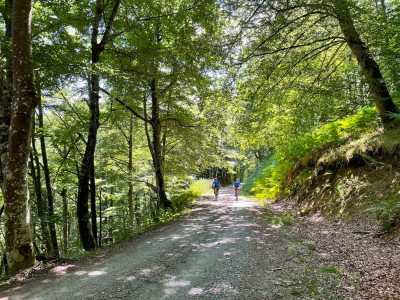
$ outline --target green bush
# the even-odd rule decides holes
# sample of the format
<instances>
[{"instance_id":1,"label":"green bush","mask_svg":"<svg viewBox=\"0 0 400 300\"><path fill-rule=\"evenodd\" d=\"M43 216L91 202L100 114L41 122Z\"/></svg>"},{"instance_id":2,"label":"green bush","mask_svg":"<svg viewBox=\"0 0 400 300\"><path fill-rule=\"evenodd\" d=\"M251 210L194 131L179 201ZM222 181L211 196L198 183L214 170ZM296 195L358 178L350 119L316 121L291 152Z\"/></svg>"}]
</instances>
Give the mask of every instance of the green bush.
<instances>
[{"instance_id":1,"label":"green bush","mask_svg":"<svg viewBox=\"0 0 400 300\"><path fill-rule=\"evenodd\" d=\"M172 207L175 212L179 212L189 207L192 202L200 195L194 191L190 189L176 196L172 197Z\"/></svg>"},{"instance_id":2,"label":"green bush","mask_svg":"<svg viewBox=\"0 0 400 300\"><path fill-rule=\"evenodd\" d=\"M289 211L286 212L281 215L281 220L282 224L286 226L290 226L293 225L294 222L293 217Z\"/></svg>"},{"instance_id":3,"label":"green bush","mask_svg":"<svg viewBox=\"0 0 400 300\"><path fill-rule=\"evenodd\" d=\"M172 208L174 212L178 212L182 211L187 208L202 194L209 193L212 180L210 179L199 179L192 182L189 189L179 194L172 197Z\"/></svg>"}]
</instances>

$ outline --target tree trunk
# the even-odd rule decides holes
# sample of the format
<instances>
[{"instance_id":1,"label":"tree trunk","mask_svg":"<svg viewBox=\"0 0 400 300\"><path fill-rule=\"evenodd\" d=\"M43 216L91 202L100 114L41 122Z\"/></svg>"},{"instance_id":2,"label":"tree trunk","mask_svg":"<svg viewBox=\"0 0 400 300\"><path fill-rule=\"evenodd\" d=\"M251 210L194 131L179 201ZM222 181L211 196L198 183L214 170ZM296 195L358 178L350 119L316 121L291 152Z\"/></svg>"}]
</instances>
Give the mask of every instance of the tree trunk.
<instances>
[{"instance_id":1,"label":"tree trunk","mask_svg":"<svg viewBox=\"0 0 400 300\"><path fill-rule=\"evenodd\" d=\"M92 57L91 58L92 72L89 84L90 88L89 105L91 116L89 132L86 147L78 180L77 214L79 229L82 245L85 250L94 250L96 243L90 225L90 217L88 207L88 199L90 174L94 167L94 156L97 139L97 132L99 125L99 102L100 78L98 73L97 66L100 60L100 56L106 45L109 41L110 31L118 10L121 0L115 0L114 7L105 29L102 40L98 42L100 22L104 13L103 1L96 0L96 5L95 14L92 31L91 42L92 49L91 50ZM92 193L95 194L95 186L92 186ZM94 180L92 184L94 185Z\"/></svg>"},{"instance_id":2,"label":"tree trunk","mask_svg":"<svg viewBox=\"0 0 400 300\"><path fill-rule=\"evenodd\" d=\"M18 0L13 3L12 12L12 27L13 79L13 97L11 109L11 115L4 183L5 221L5 237L8 274L14 274L24 268L32 266L35 262L33 245L27 173L34 110L37 102L31 43L31 0Z\"/></svg>"},{"instance_id":3,"label":"tree trunk","mask_svg":"<svg viewBox=\"0 0 400 300\"><path fill-rule=\"evenodd\" d=\"M77 205L77 216L80 235L83 248L88 251L95 248L96 244L90 223L90 217L88 205L90 172L94 162L94 156L97 138L97 132L99 125L99 76L94 72L91 76L90 87L91 85L91 90L89 102L91 117L89 132L85 152L79 174ZM92 53L92 63L93 65L98 62L99 53ZM91 52L96 52L93 48ZM91 193L95 192L93 189Z\"/></svg>"},{"instance_id":4,"label":"tree trunk","mask_svg":"<svg viewBox=\"0 0 400 300\"><path fill-rule=\"evenodd\" d=\"M68 208L67 189L64 187L62 191L63 210L63 254L66 255L68 254L68 218L68 213L69 215Z\"/></svg>"},{"instance_id":5,"label":"tree trunk","mask_svg":"<svg viewBox=\"0 0 400 300\"><path fill-rule=\"evenodd\" d=\"M90 176L90 189L91 209L92 229L93 234L96 244L97 246L98 244L98 239L97 224L97 220L96 199L96 191L95 178L94 159L93 160L91 165Z\"/></svg>"},{"instance_id":6,"label":"tree trunk","mask_svg":"<svg viewBox=\"0 0 400 300\"><path fill-rule=\"evenodd\" d=\"M150 83L152 104L152 117L150 123L152 127L153 135L152 143L153 141L154 161L155 174L156 180L158 201L162 208L166 208L171 206L171 203L167 197L165 190L164 169L164 163L162 153L163 153L162 146L162 130L160 116L160 107L157 96L156 91L156 79L152 79Z\"/></svg>"},{"instance_id":7,"label":"tree trunk","mask_svg":"<svg viewBox=\"0 0 400 300\"><path fill-rule=\"evenodd\" d=\"M31 175L33 180L37 203L37 211L39 219L41 230L42 236L46 249L46 253L51 253L52 250L49 237L50 236L48 228L46 221L47 215L47 210L43 200L41 182L41 169L36 149L35 142L34 138L32 138L31 164Z\"/></svg>"},{"instance_id":8,"label":"tree trunk","mask_svg":"<svg viewBox=\"0 0 400 300\"><path fill-rule=\"evenodd\" d=\"M54 200L50 177L50 173L48 163L46 147L44 136L44 129L43 112L41 98L40 88L39 87L38 100L38 106L39 114L38 116L40 132L40 140L44 173L47 193L48 211L50 221L49 226L51 242L52 250L50 254L54 257L59 258L59 252L56 232L54 216Z\"/></svg>"},{"instance_id":9,"label":"tree trunk","mask_svg":"<svg viewBox=\"0 0 400 300\"><path fill-rule=\"evenodd\" d=\"M133 116L131 113L130 118L129 136L128 139L128 154L129 158L128 167L129 179L128 177L129 182L128 184L129 186L128 199L129 221L129 226L131 230L133 229L134 225L134 221L133 200L133 183L132 179L133 169Z\"/></svg>"},{"instance_id":10,"label":"tree trunk","mask_svg":"<svg viewBox=\"0 0 400 300\"><path fill-rule=\"evenodd\" d=\"M333 2L341 30L353 54L356 58L368 85L382 122L385 128L393 121L392 113L399 113L399 109L393 102L379 68L379 66L373 57L369 49L362 40L354 25L353 21L347 2L343 0L335 0Z\"/></svg>"},{"instance_id":11,"label":"tree trunk","mask_svg":"<svg viewBox=\"0 0 400 300\"><path fill-rule=\"evenodd\" d=\"M140 205L140 199L137 197L136 196L135 203L135 210L136 224L137 228L141 229L141 222Z\"/></svg>"},{"instance_id":12,"label":"tree trunk","mask_svg":"<svg viewBox=\"0 0 400 300\"><path fill-rule=\"evenodd\" d=\"M12 9L11 0L6 0L4 13L2 15L5 25L5 43L1 47L1 51L5 58L5 68L2 64L2 60L0 60L0 136L0 187L4 193L4 171L7 154L10 122L11 114L12 91L13 79L12 58L10 44L11 46L11 34L12 36L11 27L11 7ZM3 69L6 73L6 78L3 77Z\"/></svg>"},{"instance_id":13,"label":"tree trunk","mask_svg":"<svg viewBox=\"0 0 400 300\"><path fill-rule=\"evenodd\" d=\"M108 218L108 240L109 244L112 244L113 242L113 232L114 218L111 214ZM109 207L113 207L113 199L111 196L110 200ZM111 193L112 195L113 191L111 188Z\"/></svg>"},{"instance_id":14,"label":"tree trunk","mask_svg":"<svg viewBox=\"0 0 400 300\"><path fill-rule=\"evenodd\" d=\"M100 188L99 195L99 237L98 244L100 248L102 245L102 191Z\"/></svg>"}]
</instances>

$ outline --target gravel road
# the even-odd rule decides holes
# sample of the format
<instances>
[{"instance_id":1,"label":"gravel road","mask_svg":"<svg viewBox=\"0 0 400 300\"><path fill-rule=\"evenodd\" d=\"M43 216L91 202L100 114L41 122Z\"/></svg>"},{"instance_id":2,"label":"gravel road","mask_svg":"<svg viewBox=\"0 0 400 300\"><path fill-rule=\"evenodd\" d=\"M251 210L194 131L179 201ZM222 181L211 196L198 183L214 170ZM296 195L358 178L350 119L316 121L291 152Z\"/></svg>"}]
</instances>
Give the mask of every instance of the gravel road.
<instances>
[{"instance_id":1,"label":"gravel road","mask_svg":"<svg viewBox=\"0 0 400 300\"><path fill-rule=\"evenodd\" d=\"M218 201L214 201L212 195L207 195L195 204L190 214L136 237L117 250L88 264L66 265L56 267L47 275L4 292L0 294L0 299L49 299L53 300L74 299L291 299L291 293L284 285L277 283L277 278L283 278L279 272L289 272L298 262L293 254L292 238L259 217L261 209L258 203L242 196L236 202L231 190L223 189ZM312 299L309 295L304 295L305 299ZM298 295L294 299L303 298Z\"/></svg>"}]
</instances>

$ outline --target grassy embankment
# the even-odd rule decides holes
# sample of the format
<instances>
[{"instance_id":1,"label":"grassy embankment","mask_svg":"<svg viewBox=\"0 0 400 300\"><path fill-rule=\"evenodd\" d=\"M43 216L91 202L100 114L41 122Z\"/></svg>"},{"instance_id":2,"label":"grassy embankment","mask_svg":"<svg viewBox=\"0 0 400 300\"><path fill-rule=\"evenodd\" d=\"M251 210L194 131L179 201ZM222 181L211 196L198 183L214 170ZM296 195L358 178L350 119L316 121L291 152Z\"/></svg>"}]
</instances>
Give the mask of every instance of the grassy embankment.
<instances>
[{"instance_id":1,"label":"grassy embankment","mask_svg":"<svg viewBox=\"0 0 400 300\"><path fill-rule=\"evenodd\" d=\"M381 128L375 108L364 107L357 114L341 120L327 124L287 144L279 146L272 157L268 161L264 161L245 184L246 190L261 200L283 198L290 198L302 207L302 212L317 210L328 216L359 216L368 212L371 216L373 211L377 212L383 226L387 228L397 225L400 214L400 196L399 192L400 164L398 163L400 146L400 128L385 131Z\"/></svg>"}]
</instances>

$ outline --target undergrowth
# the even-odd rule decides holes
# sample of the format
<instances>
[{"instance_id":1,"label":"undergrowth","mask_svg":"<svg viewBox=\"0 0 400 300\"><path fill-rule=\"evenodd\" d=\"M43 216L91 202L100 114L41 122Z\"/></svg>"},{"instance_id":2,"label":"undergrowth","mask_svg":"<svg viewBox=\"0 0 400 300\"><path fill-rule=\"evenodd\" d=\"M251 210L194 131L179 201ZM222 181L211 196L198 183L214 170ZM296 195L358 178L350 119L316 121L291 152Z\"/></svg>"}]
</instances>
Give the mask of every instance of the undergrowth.
<instances>
[{"instance_id":1,"label":"undergrowth","mask_svg":"<svg viewBox=\"0 0 400 300\"><path fill-rule=\"evenodd\" d=\"M400 186L398 189L398 193L390 195L390 196L384 199L377 199L373 205L365 211L375 212L379 213L378 214L378 218L380 222L383 229L389 232L395 230L396 225L399 225L400 215Z\"/></svg>"},{"instance_id":2,"label":"undergrowth","mask_svg":"<svg viewBox=\"0 0 400 300\"><path fill-rule=\"evenodd\" d=\"M184 209L189 207L199 196L208 192L210 188L210 183L213 180L209 179L199 179L192 182L189 189L184 191L177 195L172 197L172 208L174 212L179 212L184 210Z\"/></svg>"},{"instance_id":3,"label":"undergrowth","mask_svg":"<svg viewBox=\"0 0 400 300\"><path fill-rule=\"evenodd\" d=\"M288 191L284 188L294 183L298 175L306 177L310 176L310 172L306 167L313 166L324 152L337 147L342 144L360 137L363 134L379 129L379 119L375 108L365 107L359 110L357 114L322 126L309 133L305 133L289 143L284 144L277 146L273 155L270 159L264 162L252 177L246 188L259 199L275 198Z\"/></svg>"},{"instance_id":4,"label":"undergrowth","mask_svg":"<svg viewBox=\"0 0 400 300\"><path fill-rule=\"evenodd\" d=\"M184 190L179 186L175 187L179 194L171 196L172 205L172 209L160 210L155 214L144 221L139 228L130 229L126 226L114 227L115 238L112 243L117 243L142 232L154 226L169 222L175 218L188 212L190 206L199 196L208 192L210 188L210 182L213 180L207 179L200 179L190 182L190 189ZM78 258L95 254L99 254L99 248L92 252L83 250L79 245L80 241L78 239L75 243L71 243L68 258Z\"/></svg>"},{"instance_id":5,"label":"undergrowth","mask_svg":"<svg viewBox=\"0 0 400 300\"><path fill-rule=\"evenodd\" d=\"M262 179L264 173L264 169L268 167L269 164L270 166L270 160L268 159L258 164L255 170L251 175L247 177L241 190L241 194L244 195L254 195L254 191L253 188L255 185L255 183Z\"/></svg>"}]
</instances>

